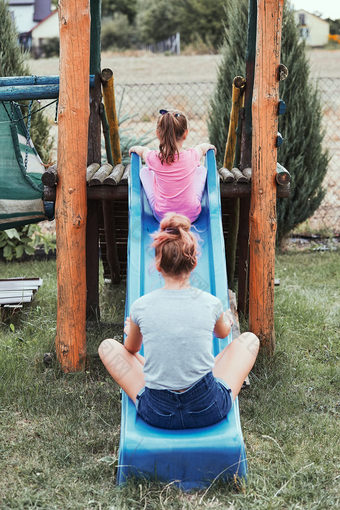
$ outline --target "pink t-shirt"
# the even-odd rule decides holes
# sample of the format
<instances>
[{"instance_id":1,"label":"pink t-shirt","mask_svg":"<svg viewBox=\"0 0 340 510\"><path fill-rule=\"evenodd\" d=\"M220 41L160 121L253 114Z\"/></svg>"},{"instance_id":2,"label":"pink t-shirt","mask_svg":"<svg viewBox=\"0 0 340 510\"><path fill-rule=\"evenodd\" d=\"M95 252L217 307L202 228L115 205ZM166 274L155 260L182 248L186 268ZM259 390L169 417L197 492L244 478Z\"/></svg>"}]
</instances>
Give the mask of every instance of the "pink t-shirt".
<instances>
[{"instance_id":1,"label":"pink t-shirt","mask_svg":"<svg viewBox=\"0 0 340 510\"><path fill-rule=\"evenodd\" d=\"M192 221L197 218L201 210L201 205L195 191L195 172L200 163L200 158L198 152L194 149L180 151L179 156L175 154L175 160L172 164L161 163L159 156L159 152L155 150L148 152L146 156L146 163L149 169L154 172L154 176L155 212L161 217L168 212L173 212L185 215Z\"/></svg>"}]
</instances>

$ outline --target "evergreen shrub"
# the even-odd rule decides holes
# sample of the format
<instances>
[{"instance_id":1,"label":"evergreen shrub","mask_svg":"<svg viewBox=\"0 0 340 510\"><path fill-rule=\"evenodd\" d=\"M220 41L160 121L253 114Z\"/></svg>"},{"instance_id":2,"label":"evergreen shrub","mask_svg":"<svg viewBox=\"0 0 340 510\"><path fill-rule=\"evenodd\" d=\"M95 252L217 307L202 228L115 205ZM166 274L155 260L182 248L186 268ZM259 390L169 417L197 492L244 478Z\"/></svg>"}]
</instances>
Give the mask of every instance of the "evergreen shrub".
<instances>
[{"instance_id":1,"label":"evergreen shrub","mask_svg":"<svg viewBox=\"0 0 340 510\"><path fill-rule=\"evenodd\" d=\"M286 2L284 9L282 35L281 62L287 66L289 71L288 79L280 83L280 98L286 102L287 112L279 118L279 129L285 140L283 144L278 150L278 161L291 173L291 193L289 198L278 199L277 208L277 239L279 244L285 235L312 215L318 208L325 194L321 184L326 173L329 159L327 150L322 147L324 135L320 97L315 81L310 76L309 64L305 52L304 44L300 42L292 11ZM232 80L237 75L245 75L245 62L248 1L244 0L237 2L226 0L226 27L225 40L222 50L222 60L218 70L217 86L211 102L211 114L208 128L211 142L217 147L218 164L222 166L224 152L228 129L231 103Z\"/></svg>"},{"instance_id":2,"label":"evergreen shrub","mask_svg":"<svg viewBox=\"0 0 340 510\"><path fill-rule=\"evenodd\" d=\"M26 61L26 55L21 49L18 42L18 38L7 4L4 0L0 0L0 76L23 76L31 74ZM49 134L49 122L42 110L31 117L31 137L36 149L44 162L48 162L53 143ZM35 100L32 106L32 111L41 106ZM24 108L24 115L28 113Z\"/></svg>"}]
</instances>

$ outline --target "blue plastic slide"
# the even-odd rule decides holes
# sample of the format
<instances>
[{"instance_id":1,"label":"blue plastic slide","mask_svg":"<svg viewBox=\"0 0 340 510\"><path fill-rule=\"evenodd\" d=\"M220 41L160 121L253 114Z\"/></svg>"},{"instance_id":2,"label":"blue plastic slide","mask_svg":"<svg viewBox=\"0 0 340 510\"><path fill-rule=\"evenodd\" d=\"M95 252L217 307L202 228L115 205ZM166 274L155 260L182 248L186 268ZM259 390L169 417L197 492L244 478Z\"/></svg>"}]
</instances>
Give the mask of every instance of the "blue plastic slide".
<instances>
[{"instance_id":1,"label":"blue plastic slide","mask_svg":"<svg viewBox=\"0 0 340 510\"><path fill-rule=\"evenodd\" d=\"M226 419L215 425L199 429L169 430L153 427L147 424L137 415L134 404L123 391L118 474L118 484L124 483L129 477L143 477L160 481L174 482L183 489L204 488L217 478L230 479L234 476L245 477L247 469L245 451L240 422L238 400L236 400ZM191 276L191 284L220 298L225 308L229 308L224 241L222 227L219 183L214 154L211 149L207 155L206 162L208 170L207 183L202 202L202 212L194 224L202 242L200 248L201 253L197 267ZM154 267L150 236L159 226L153 216L139 179L140 159L136 154L132 154L131 174L129 185L129 223L126 316L128 315L131 304L140 296L162 286L162 278ZM214 338L212 344L213 352L216 356L232 338L222 340Z\"/></svg>"}]
</instances>

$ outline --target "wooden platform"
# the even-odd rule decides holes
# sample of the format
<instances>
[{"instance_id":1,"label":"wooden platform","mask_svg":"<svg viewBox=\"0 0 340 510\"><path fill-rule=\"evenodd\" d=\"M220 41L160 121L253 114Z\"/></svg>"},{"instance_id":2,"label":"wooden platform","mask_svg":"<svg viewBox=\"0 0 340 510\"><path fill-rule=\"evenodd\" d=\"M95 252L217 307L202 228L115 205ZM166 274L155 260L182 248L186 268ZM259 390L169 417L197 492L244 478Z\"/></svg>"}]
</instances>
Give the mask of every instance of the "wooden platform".
<instances>
[{"instance_id":1,"label":"wooden platform","mask_svg":"<svg viewBox=\"0 0 340 510\"><path fill-rule=\"evenodd\" d=\"M124 166L120 164L113 167L106 162L101 166L97 163L93 163L87 167L86 179L87 183L87 205L88 209L87 224L87 253L86 257L87 271L87 317L96 320L100 319L99 300L99 256L101 256L104 270L104 279L113 283L119 283L121 278L125 278L126 272L128 225L128 179L131 165ZM233 217L236 201L240 201L240 212L236 259L236 277L238 281L238 309L244 313L247 307L248 287L248 264L249 214L251 190L251 168L246 168L242 172L237 169L230 171L223 168L219 170L222 213L223 232L227 246L227 241L233 228ZM42 179L44 186L44 201L55 201L56 195L56 187L58 180L57 168L55 164L43 174ZM290 193L289 173L278 168L276 181L277 185L277 196L281 198L288 197Z\"/></svg>"}]
</instances>

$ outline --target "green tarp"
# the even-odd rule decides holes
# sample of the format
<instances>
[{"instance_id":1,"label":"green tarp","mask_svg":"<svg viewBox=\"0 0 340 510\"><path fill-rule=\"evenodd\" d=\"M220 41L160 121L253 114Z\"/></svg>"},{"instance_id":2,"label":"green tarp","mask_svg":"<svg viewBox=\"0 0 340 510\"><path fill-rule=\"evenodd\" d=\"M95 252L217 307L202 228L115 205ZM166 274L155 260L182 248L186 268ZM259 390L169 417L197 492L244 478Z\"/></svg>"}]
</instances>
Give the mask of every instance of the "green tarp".
<instances>
[{"instance_id":1,"label":"green tarp","mask_svg":"<svg viewBox=\"0 0 340 510\"><path fill-rule=\"evenodd\" d=\"M34 223L46 219L43 200L43 188L41 177L45 169L31 141L27 142L27 130L19 106L9 102L0 102L0 231L29 223ZM27 151L27 170L25 170L25 161Z\"/></svg>"}]
</instances>

